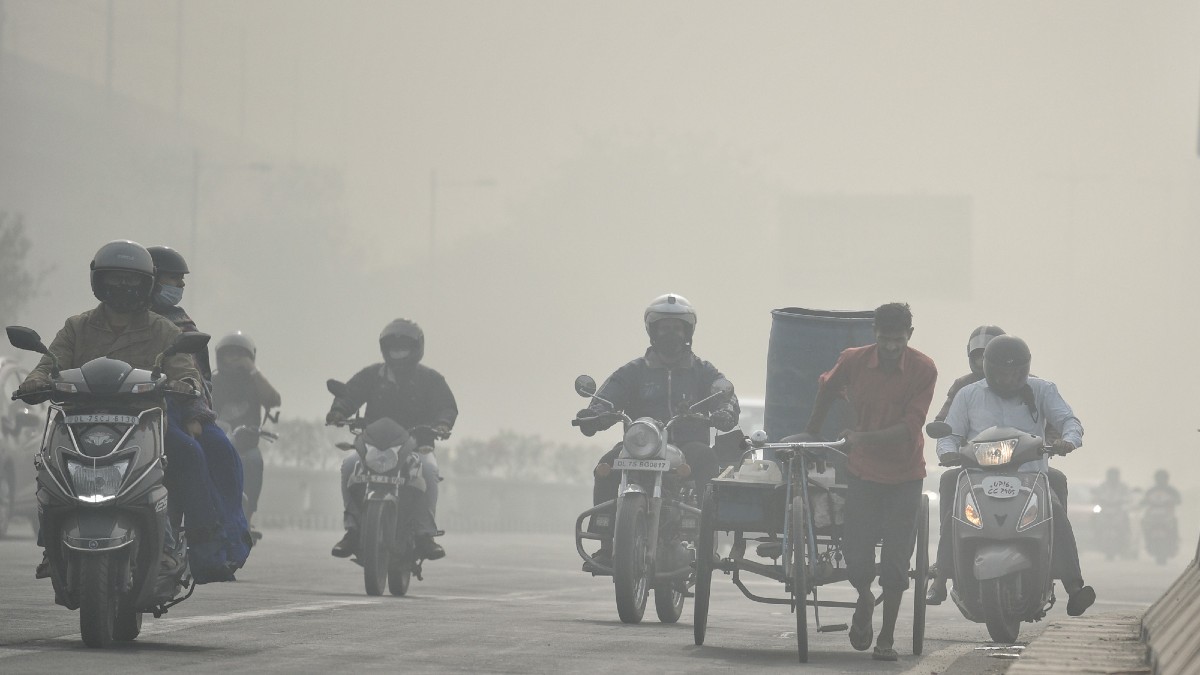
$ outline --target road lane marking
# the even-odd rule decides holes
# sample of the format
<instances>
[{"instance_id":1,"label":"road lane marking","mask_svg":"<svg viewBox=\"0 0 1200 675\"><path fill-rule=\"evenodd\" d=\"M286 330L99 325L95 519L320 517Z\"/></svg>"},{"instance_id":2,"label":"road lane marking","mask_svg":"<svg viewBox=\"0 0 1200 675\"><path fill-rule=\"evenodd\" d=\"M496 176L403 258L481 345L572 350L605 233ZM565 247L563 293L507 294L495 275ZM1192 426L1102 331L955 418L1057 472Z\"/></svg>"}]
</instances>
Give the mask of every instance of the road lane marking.
<instances>
[{"instance_id":1,"label":"road lane marking","mask_svg":"<svg viewBox=\"0 0 1200 675\"><path fill-rule=\"evenodd\" d=\"M952 645L918 657L919 661L917 665L905 671L900 675L926 675L944 672L958 659L970 653L977 647L979 643L961 643Z\"/></svg>"},{"instance_id":2,"label":"road lane marking","mask_svg":"<svg viewBox=\"0 0 1200 675\"><path fill-rule=\"evenodd\" d=\"M383 601L372 599L332 601L300 605L291 605L269 609L253 610L223 614L192 616L167 619L146 619L139 636L161 635L200 626L289 614L321 611L350 606L377 605ZM28 649L29 643L24 643L19 647L0 646L0 659L40 653L42 649ZM82 639L79 632L55 637L32 640L32 643Z\"/></svg>"}]
</instances>

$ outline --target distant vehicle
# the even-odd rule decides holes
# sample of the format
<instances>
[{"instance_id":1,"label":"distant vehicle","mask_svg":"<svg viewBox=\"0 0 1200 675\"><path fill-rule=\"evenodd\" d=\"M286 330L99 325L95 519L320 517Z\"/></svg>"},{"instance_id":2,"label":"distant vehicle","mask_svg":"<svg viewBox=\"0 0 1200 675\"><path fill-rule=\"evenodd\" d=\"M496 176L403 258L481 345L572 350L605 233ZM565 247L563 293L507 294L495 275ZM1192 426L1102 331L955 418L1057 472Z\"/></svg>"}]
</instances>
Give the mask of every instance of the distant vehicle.
<instances>
[{"instance_id":1,"label":"distant vehicle","mask_svg":"<svg viewBox=\"0 0 1200 675\"><path fill-rule=\"evenodd\" d=\"M37 512L34 458L39 450L45 415L45 404L33 406L20 401L13 401L9 398L29 372L21 367L13 359L0 357L0 392L4 393L0 401L0 538L6 536L13 521L20 518L28 518L36 533Z\"/></svg>"}]
</instances>

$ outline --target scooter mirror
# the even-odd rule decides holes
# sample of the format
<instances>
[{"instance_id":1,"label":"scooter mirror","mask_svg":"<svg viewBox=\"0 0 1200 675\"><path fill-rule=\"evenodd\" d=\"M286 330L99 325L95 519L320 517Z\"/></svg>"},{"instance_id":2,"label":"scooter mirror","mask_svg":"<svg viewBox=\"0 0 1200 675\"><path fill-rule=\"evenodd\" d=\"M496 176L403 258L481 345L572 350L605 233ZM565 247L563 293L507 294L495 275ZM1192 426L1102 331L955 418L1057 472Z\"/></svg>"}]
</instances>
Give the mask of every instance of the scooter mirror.
<instances>
[{"instance_id":1,"label":"scooter mirror","mask_svg":"<svg viewBox=\"0 0 1200 675\"><path fill-rule=\"evenodd\" d=\"M345 384L335 379L328 379L326 383L329 392L336 397L348 397L347 389Z\"/></svg>"},{"instance_id":2,"label":"scooter mirror","mask_svg":"<svg viewBox=\"0 0 1200 675\"><path fill-rule=\"evenodd\" d=\"M30 328L19 326L8 326L6 329L7 336L11 345L19 349L44 354L48 353L48 348L43 344L37 332Z\"/></svg>"},{"instance_id":3,"label":"scooter mirror","mask_svg":"<svg viewBox=\"0 0 1200 675\"><path fill-rule=\"evenodd\" d=\"M191 354L196 354L206 349L211 337L209 334L198 332L186 332L177 336L172 343L163 354L164 358L180 353Z\"/></svg>"},{"instance_id":4,"label":"scooter mirror","mask_svg":"<svg viewBox=\"0 0 1200 675\"><path fill-rule=\"evenodd\" d=\"M597 386L595 380L591 377L587 375L581 375L575 379L574 387L576 392L582 397L593 397L597 391Z\"/></svg>"},{"instance_id":5,"label":"scooter mirror","mask_svg":"<svg viewBox=\"0 0 1200 675\"><path fill-rule=\"evenodd\" d=\"M949 424L941 421L929 422L925 427L925 431L931 438L938 439L951 435L953 431Z\"/></svg>"}]
</instances>

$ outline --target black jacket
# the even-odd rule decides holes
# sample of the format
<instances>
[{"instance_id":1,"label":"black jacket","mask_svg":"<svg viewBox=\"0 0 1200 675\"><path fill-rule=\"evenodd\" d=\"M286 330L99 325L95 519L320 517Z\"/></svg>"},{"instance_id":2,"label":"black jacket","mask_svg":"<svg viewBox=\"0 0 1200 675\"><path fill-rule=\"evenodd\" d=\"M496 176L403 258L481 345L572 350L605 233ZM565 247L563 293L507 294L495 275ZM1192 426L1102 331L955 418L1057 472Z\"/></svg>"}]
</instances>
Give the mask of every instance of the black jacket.
<instances>
[{"instance_id":1,"label":"black jacket","mask_svg":"<svg viewBox=\"0 0 1200 675\"><path fill-rule=\"evenodd\" d=\"M665 422L691 405L710 396L713 382L723 376L712 364L691 354L684 364L669 369L649 348L646 355L633 360L621 367L606 380L595 396L609 401L632 418L649 417ZM686 419L678 422L672 427L670 441L676 445L697 441L707 444L709 440L708 426L702 420ZM726 402L701 412L720 411L727 413L717 427L725 432L736 426L741 410L735 395ZM588 409L598 414L610 411L609 407L594 398Z\"/></svg>"},{"instance_id":2,"label":"black jacket","mask_svg":"<svg viewBox=\"0 0 1200 675\"><path fill-rule=\"evenodd\" d=\"M391 379L385 364L379 363L366 367L351 378L346 385L348 397L336 397L331 408L348 417L366 403L364 416L367 423L386 417L409 429L416 426L436 426L440 423L452 428L458 413L455 399L445 380L437 371L419 364L410 370Z\"/></svg>"}]
</instances>

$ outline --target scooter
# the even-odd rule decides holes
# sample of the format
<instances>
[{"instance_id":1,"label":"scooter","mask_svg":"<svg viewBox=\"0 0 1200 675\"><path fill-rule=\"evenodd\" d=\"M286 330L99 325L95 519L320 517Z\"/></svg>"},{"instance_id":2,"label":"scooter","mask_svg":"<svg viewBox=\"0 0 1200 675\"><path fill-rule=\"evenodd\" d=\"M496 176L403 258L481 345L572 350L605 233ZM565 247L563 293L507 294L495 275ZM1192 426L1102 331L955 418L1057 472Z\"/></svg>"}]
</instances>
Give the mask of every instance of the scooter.
<instances>
[{"instance_id":1,"label":"scooter","mask_svg":"<svg viewBox=\"0 0 1200 675\"><path fill-rule=\"evenodd\" d=\"M1019 471L1021 465L1053 453L1042 438L1008 427L991 427L966 443L957 456L943 455L942 464L965 466L957 482L952 515L953 525L951 533L954 556L954 589L950 595L964 617L977 623L985 623L992 641L1011 644L1017 640L1021 623L1039 621L1055 603L1051 555L1053 548L1051 491L1045 471ZM932 437L941 438L951 434L950 426L936 421L925 428Z\"/></svg>"},{"instance_id":2,"label":"scooter","mask_svg":"<svg viewBox=\"0 0 1200 675\"><path fill-rule=\"evenodd\" d=\"M168 493L163 484L164 472L165 376L159 371L163 359L179 353L197 353L205 348L211 336L194 332L180 334L157 359L154 371L139 370L122 361L103 357L91 360L79 368L60 371L56 359L33 329L8 326L7 335L13 347L49 356L53 364L50 388L12 397L31 404L51 400L41 451L36 458L39 514L56 604L78 610L82 641L89 647L105 647L116 641L131 641L140 634L143 612L159 617L191 595L195 587L186 562L172 575L159 575L167 532L173 532L173 551L186 551L184 532L171 526Z\"/></svg>"}]
</instances>

